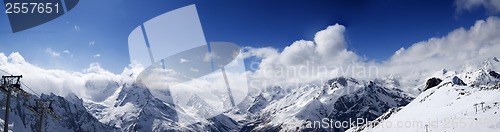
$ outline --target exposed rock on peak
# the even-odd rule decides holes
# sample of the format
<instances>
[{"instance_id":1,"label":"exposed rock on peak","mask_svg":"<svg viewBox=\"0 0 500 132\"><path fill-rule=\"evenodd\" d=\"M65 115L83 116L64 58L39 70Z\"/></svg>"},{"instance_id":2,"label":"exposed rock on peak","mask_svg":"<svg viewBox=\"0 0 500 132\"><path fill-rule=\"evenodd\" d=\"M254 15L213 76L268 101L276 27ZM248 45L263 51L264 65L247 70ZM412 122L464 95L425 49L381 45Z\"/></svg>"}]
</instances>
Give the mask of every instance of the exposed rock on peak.
<instances>
[{"instance_id":1,"label":"exposed rock on peak","mask_svg":"<svg viewBox=\"0 0 500 132\"><path fill-rule=\"evenodd\" d=\"M423 92L424 91L428 89L436 86L442 82L442 80L438 78L433 77L433 78L428 79L426 83L426 87L425 85Z\"/></svg>"},{"instance_id":2,"label":"exposed rock on peak","mask_svg":"<svg viewBox=\"0 0 500 132\"><path fill-rule=\"evenodd\" d=\"M498 79L500 79L500 74L494 71L489 71L489 75Z\"/></svg>"},{"instance_id":3,"label":"exposed rock on peak","mask_svg":"<svg viewBox=\"0 0 500 132\"><path fill-rule=\"evenodd\" d=\"M455 76L452 78L452 83L456 85L458 85L465 86L466 85L459 77Z\"/></svg>"}]
</instances>

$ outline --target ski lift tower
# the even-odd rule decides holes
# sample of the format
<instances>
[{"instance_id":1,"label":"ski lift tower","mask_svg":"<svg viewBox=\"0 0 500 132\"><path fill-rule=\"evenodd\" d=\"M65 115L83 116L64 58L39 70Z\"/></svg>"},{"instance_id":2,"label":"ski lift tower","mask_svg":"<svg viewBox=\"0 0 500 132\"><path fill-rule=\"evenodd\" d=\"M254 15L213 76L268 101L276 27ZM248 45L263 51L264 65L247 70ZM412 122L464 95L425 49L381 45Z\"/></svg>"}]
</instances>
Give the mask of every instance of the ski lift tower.
<instances>
[{"instance_id":1,"label":"ski lift tower","mask_svg":"<svg viewBox=\"0 0 500 132\"><path fill-rule=\"evenodd\" d=\"M59 121L62 119L54 112L52 106L52 102L55 100L41 99L35 99L36 103L36 106L25 105L29 108L29 109L37 114L37 129L36 127L37 132L42 132L43 124L43 120L45 119L45 115L46 113L50 114L53 118Z\"/></svg>"},{"instance_id":2,"label":"ski lift tower","mask_svg":"<svg viewBox=\"0 0 500 132\"><path fill-rule=\"evenodd\" d=\"M0 88L7 96L5 97L6 99L5 113L4 122L4 128L3 130L7 132L8 130L8 122L10 106L10 100L13 91L22 91L20 88L20 78L22 78L22 75L15 76L11 75L9 76L2 76L2 80L3 82Z\"/></svg>"}]
</instances>

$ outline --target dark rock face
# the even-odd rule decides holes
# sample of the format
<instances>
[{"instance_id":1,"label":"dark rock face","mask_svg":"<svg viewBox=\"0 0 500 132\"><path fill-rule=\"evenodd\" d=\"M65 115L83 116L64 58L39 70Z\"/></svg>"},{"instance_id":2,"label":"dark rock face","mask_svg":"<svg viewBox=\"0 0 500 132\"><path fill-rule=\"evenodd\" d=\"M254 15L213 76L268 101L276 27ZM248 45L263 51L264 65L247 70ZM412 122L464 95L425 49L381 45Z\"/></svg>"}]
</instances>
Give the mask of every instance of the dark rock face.
<instances>
[{"instance_id":1,"label":"dark rock face","mask_svg":"<svg viewBox=\"0 0 500 132\"><path fill-rule=\"evenodd\" d=\"M498 79L500 79L500 74L494 71L491 71L490 70L489 75Z\"/></svg>"},{"instance_id":2,"label":"dark rock face","mask_svg":"<svg viewBox=\"0 0 500 132\"><path fill-rule=\"evenodd\" d=\"M268 101L264 98L262 94L260 94L255 98L254 102L254 106L253 104L248 110L248 112L252 113L253 114L257 113L261 111L263 109L268 105Z\"/></svg>"},{"instance_id":3,"label":"dark rock face","mask_svg":"<svg viewBox=\"0 0 500 132\"><path fill-rule=\"evenodd\" d=\"M391 108L394 108L404 106L411 102L413 98L401 92L383 87L376 84L370 82L370 84L364 88L357 91L353 94L345 95L341 97L333 104L334 109L333 113L328 114L330 119L335 119L341 121L355 120L361 118L370 120L370 121L375 119L387 111Z\"/></svg>"},{"instance_id":4,"label":"dark rock face","mask_svg":"<svg viewBox=\"0 0 500 132\"><path fill-rule=\"evenodd\" d=\"M426 85L423 91L427 90L428 89L436 86L442 82L442 80L438 78L433 77L433 78L428 79L426 83Z\"/></svg>"},{"instance_id":5,"label":"dark rock face","mask_svg":"<svg viewBox=\"0 0 500 132\"><path fill-rule=\"evenodd\" d=\"M337 77L339 78L332 79L328 81L328 85L329 83L330 85L336 82L337 83L345 87L346 85L347 87L347 79L343 77Z\"/></svg>"},{"instance_id":6,"label":"dark rock face","mask_svg":"<svg viewBox=\"0 0 500 132\"><path fill-rule=\"evenodd\" d=\"M452 78L452 83L456 85L458 85L465 86L466 85L459 77L455 76Z\"/></svg>"},{"instance_id":7,"label":"dark rock face","mask_svg":"<svg viewBox=\"0 0 500 132\"><path fill-rule=\"evenodd\" d=\"M58 96L54 94L47 95L43 93L40 98L48 100L55 100L52 104L53 109L55 113L59 114L61 117L61 121L50 122L53 123L60 123L60 125L70 130L78 132L83 131L116 131L116 128L107 125L102 123L90 114L83 105L83 100L77 97L76 95L72 94L65 98ZM47 126L47 131L48 131L57 127L51 126Z\"/></svg>"}]
</instances>

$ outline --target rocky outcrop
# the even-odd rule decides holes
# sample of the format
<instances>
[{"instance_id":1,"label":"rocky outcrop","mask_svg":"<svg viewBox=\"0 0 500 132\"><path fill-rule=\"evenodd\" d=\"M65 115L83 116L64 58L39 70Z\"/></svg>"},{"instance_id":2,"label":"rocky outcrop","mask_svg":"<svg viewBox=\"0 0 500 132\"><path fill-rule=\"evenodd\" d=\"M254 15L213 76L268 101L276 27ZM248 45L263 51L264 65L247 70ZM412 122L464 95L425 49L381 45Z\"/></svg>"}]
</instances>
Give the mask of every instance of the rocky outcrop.
<instances>
[{"instance_id":1,"label":"rocky outcrop","mask_svg":"<svg viewBox=\"0 0 500 132\"><path fill-rule=\"evenodd\" d=\"M500 79L500 74L494 71L489 71L489 75L498 79Z\"/></svg>"},{"instance_id":2,"label":"rocky outcrop","mask_svg":"<svg viewBox=\"0 0 500 132\"><path fill-rule=\"evenodd\" d=\"M428 79L425 86L423 91L427 90L428 89L436 86L442 82L442 80L438 78L433 77L433 78Z\"/></svg>"},{"instance_id":3,"label":"rocky outcrop","mask_svg":"<svg viewBox=\"0 0 500 132\"><path fill-rule=\"evenodd\" d=\"M457 85L465 86L466 85L463 81L463 79L462 81L459 77L455 76L452 78L452 84Z\"/></svg>"}]
</instances>

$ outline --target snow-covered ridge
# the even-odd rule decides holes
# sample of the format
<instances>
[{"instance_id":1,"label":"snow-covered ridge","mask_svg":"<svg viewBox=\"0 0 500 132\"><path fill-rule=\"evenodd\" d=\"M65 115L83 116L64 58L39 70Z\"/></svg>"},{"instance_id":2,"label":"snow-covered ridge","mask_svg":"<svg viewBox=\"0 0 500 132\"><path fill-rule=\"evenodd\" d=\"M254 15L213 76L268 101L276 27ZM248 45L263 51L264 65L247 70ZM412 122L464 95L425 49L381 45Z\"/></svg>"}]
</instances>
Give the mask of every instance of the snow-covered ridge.
<instances>
[{"instance_id":1,"label":"snow-covered ridge","mask_svg":"<svg viewBox=\"0 0 500 132\"><path fill-rule=\"evenodd\" d=\"M351 119L362 118L366 118L373 120L391 108L403 106L410 102L414 98L397 89L383 87L384 83L378 83L371 81L361 81L351 78L345 78L342 77L333 79L322 85L311 85L298 88L294 91L276 100L267 101L264 96L265 93L261 93L254 99L258 107L267 106L261 110L259 115L255 116L254 120L243 125L243 130L247 131L251 130L262 131L286 131L309 130L331 131L336 129L327 129L310 127L309 122L315 121L319 121L323 119L330 119L342 121Z\"/></svg>"},{"instance_id":2,"label":"snow-covered ridge","mask_svg":"<svg viewBox=\"0 0 500 132\"><path fill-rule=\"evenodd\" d=\"M163 102L151 95L150 90L140 85L134 83L130 85L126 84L118 88L117 91L106 100L102 102L95 102L87 101L86 106L89 111L94 111L93 115L103 123L117 128L121 131L199 131L197 130L212 131L214 130L219 131L236 130L236 122L224 115L220 115L208 119L202 118L191 117L188 111L183 110L176 107L172 104ZM191 124L178 124L178 119L180 118L195 120L199 123ZM191 104L195 110L199 105L203 105L203 102L196 101L196 97L192 97L193 101L189 103Z\"/></svg>"},{"instance_id":3,"label":"snow-covered ridge","mask_svg":"<svg viewBox=\"0 0 500 132\"><path fill-rule=\"evenodd\" d=\"M437 74L433 76L443 79L439 84L424 91L409 104L395 114L391 114L387 119L381 121L375 125L352 129L349 131L371 131L375 132L380 131L453 131L496 131L500 130L500 79L491 68L484 67L475 71L469 70L462 73L458 72L443 72L443 74Z\"/></svg>"}]
</instances>

